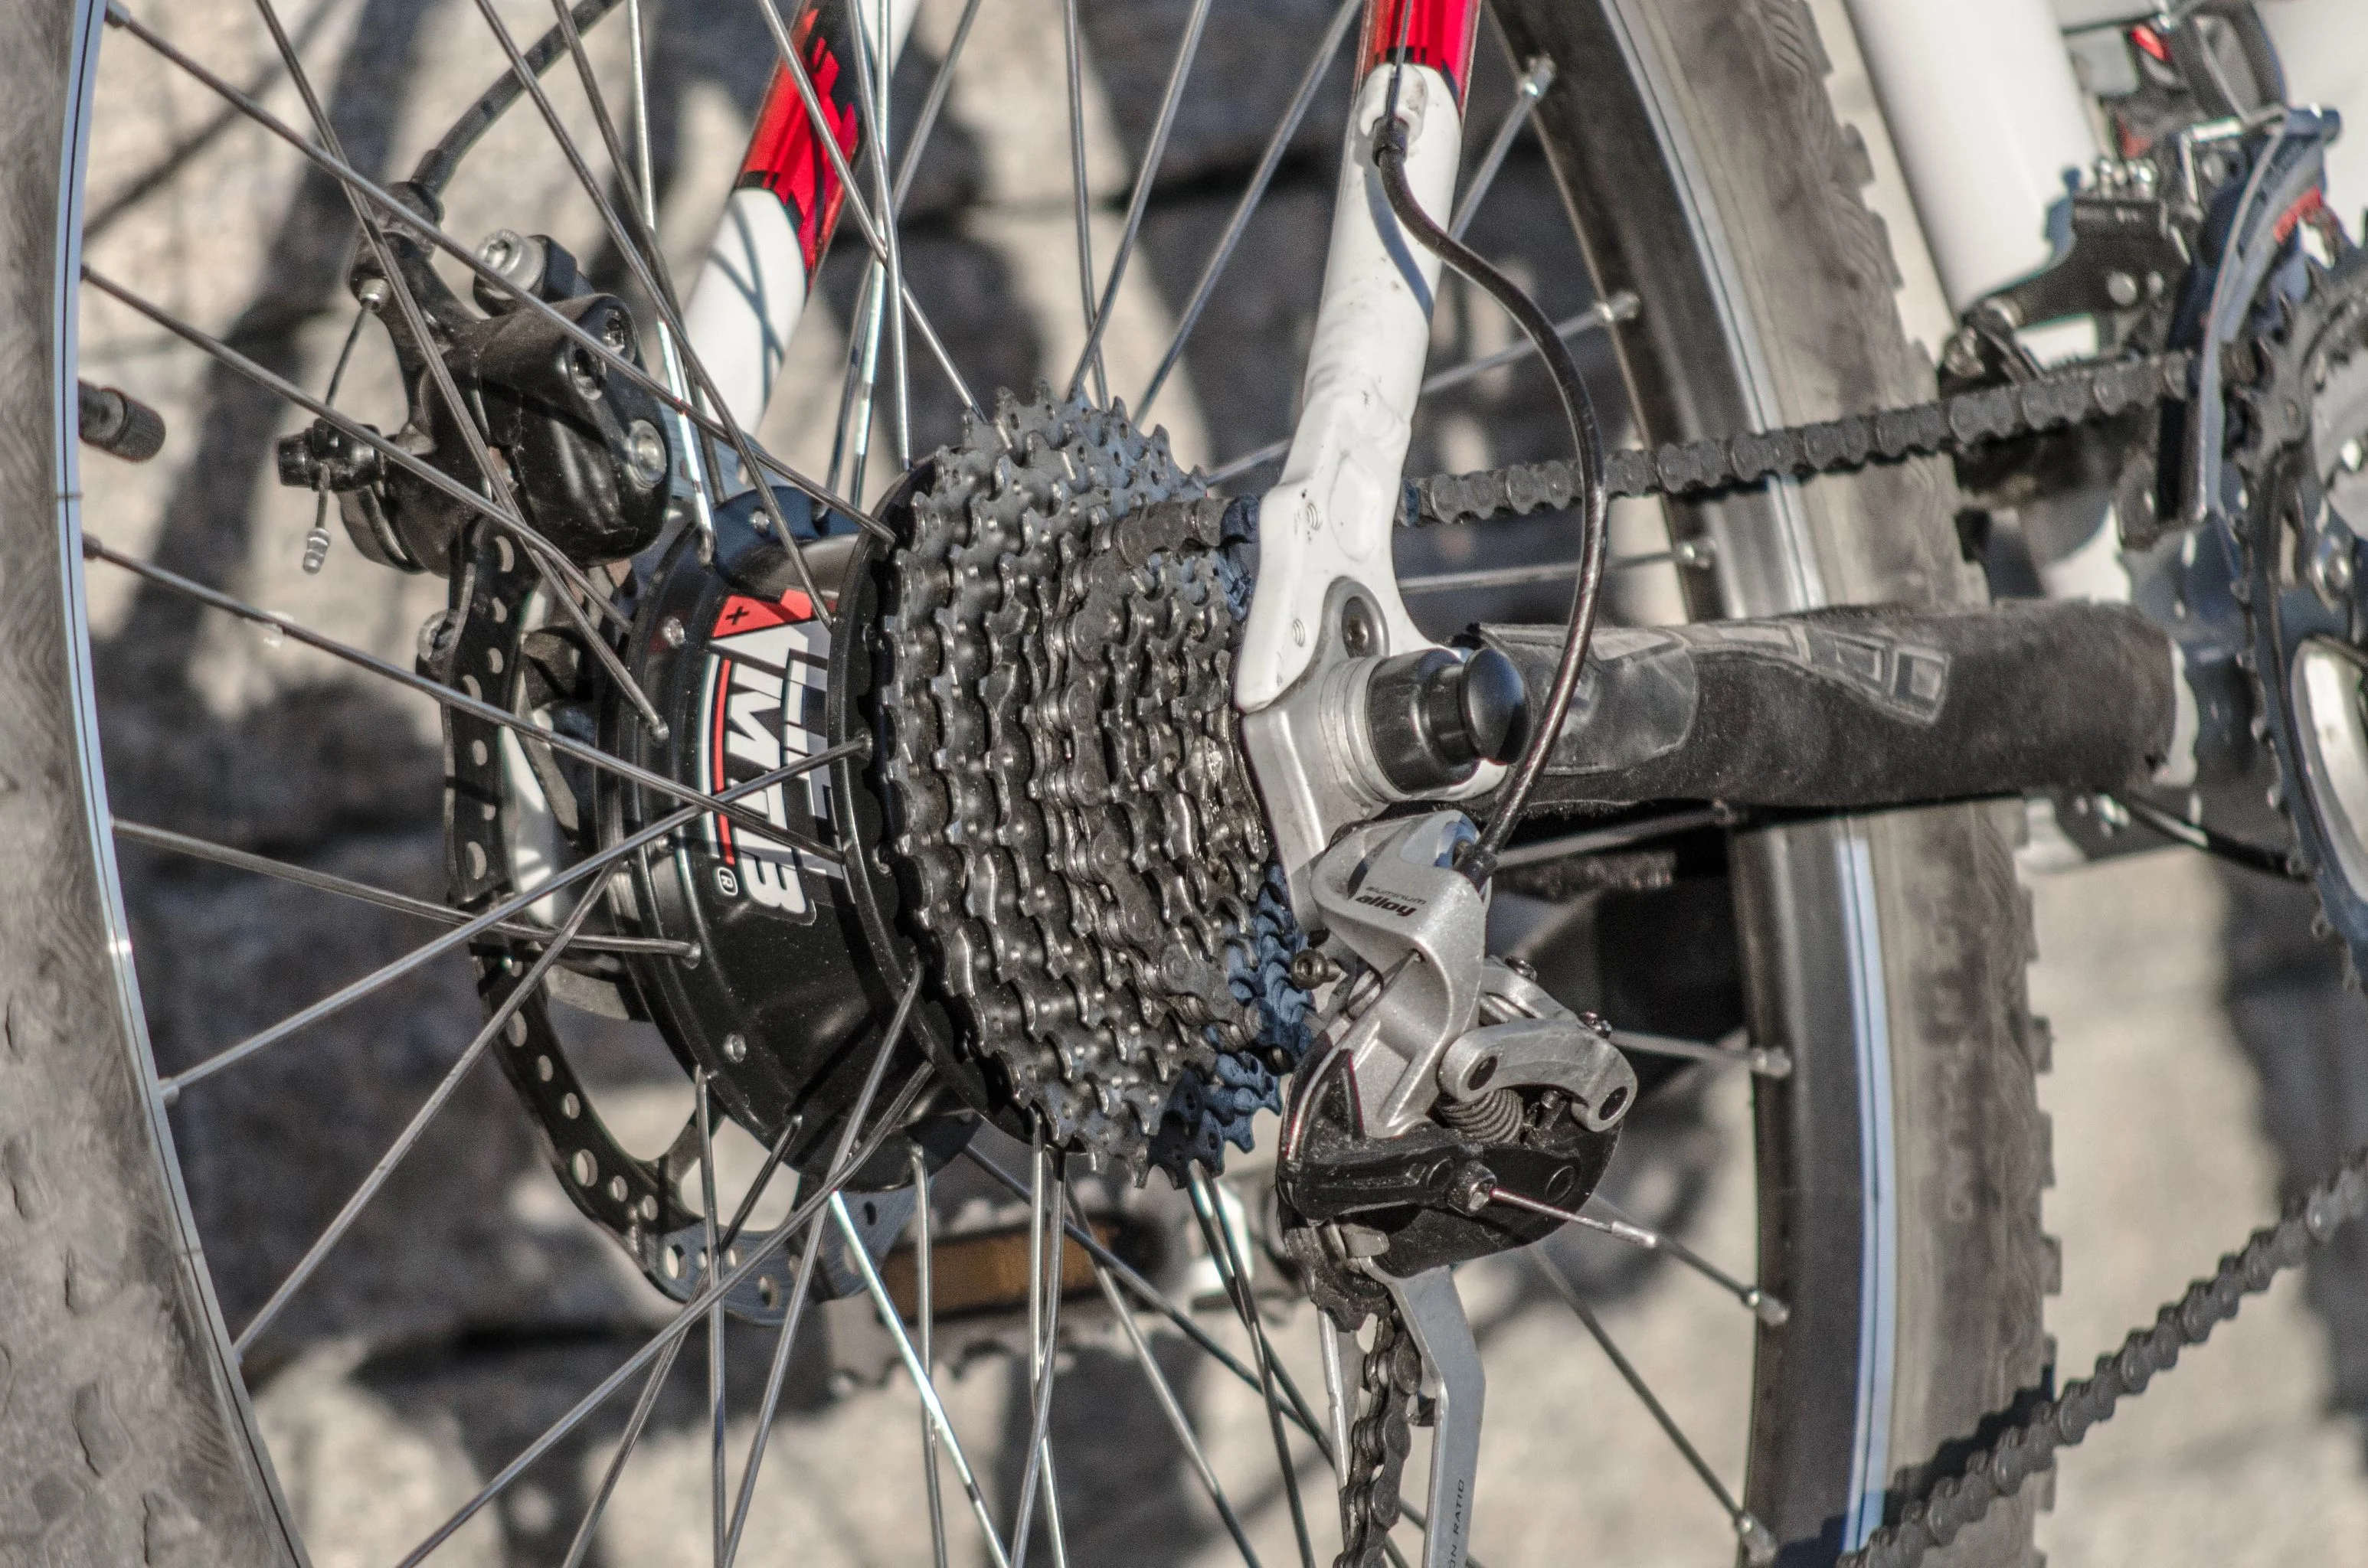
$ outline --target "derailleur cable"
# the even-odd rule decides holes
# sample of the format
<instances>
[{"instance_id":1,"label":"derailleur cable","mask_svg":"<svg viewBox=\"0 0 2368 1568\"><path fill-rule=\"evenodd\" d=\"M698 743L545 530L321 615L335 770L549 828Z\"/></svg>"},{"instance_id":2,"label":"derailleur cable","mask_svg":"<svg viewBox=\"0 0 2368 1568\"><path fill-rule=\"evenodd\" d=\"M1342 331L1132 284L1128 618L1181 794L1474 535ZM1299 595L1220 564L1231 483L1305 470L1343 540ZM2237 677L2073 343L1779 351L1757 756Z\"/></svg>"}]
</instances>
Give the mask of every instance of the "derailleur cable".
<instances>
[{"instance_id":1,"label":"derailleur cable","mask_svg":"<svg viewBox=\"0 0 2368 1568\"><path fill-rule=\"evenodd\" d=\"M1571 431L1577 455L1574 487L1580 506L1582 539L1568 632L1547 695L1478 839L1463 857L1459 867L1474 884L1485 885L1546 763L1575 695L1591 642L1608 551L1609 487L1603 441L1588 393L1567 346L1544 312L1512 279L1435 223L1417 201L1405 174L1409 137L1396 109L1396 82L1374 134L1372 154L1393 212L1416 241L1491 295L1519 324L1549 369Z\"/></svg>"}]
</instances>

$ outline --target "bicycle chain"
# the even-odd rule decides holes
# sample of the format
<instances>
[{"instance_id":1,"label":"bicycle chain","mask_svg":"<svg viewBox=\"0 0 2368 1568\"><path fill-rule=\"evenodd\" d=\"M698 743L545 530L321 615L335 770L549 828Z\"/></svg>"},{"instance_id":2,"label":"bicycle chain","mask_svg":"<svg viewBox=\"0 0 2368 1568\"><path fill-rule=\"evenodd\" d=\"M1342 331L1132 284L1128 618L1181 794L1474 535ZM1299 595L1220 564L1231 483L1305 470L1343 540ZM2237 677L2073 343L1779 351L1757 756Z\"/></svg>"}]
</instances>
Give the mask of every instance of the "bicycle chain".
<instances>
[{"instance_id":1,"label":"bicycle chain","mask_svg":"<svg viewBox=\"0 0 2368 1568\"><path fill-rule=\"evenodd\" d=\"M1027 402L1004 393L992 421L973 419L964 440L934 455L930 480L914 501L912 541L898 551L887 704L894 723L888 776L902 816L895 843L919 885L913 915L939 950L937 971L980 1050L1005 1070L1013 1094L1064 1147L1113 1157L1139 1174L1153 1162L1180 1178L1190 1162L1219 1169L1224 1140L1247 1149L1253 1112L1280 1107L1279 1079L1304 1050L1305 994L1288 981L1288 961L1303 944L1275 880L1267 830L1235 731L1231 661L1249 595L1247 571L1216 535L1151 539L1156 519L1224 511L1156 506L1203 491L1168 455L1164 436L1042 388Z\"/></svg>"},{"instance_id":2,"label":"bicycle chain","mask_svg":"<svg viewBox=\"0 0 2368 1568\"><path fill-rule=\"evenodd\" d=\"M1862 1547L1839 1558L1836 1568L1912 1568L2033 1476L2052 1467L2057 1450L2078 1444L2090 1427L2111 1417L2120 1399L2143 1393L2153 1377L2172 1368L2183 1347L2202 1344L2218 1324L2235 1316L2244 1296L2262 1292L2279 1274L2301 1263L2310 1246L2325 1244L2340 1226L2368 1211L2368 1147L2340 1164L2333 1174L2287 1205L2278 1224L2257 1230L2239 1252L2224 1256L2211 1278L2193 1281L2180 1300L2163 1306L2152 1326L2133 1329L2119 1350L2100 1356L2093 1373L2042 1404L1967 1460L1962 1474L1943 1480L1908 1507L1898 1523L1878 1528Z\"/></svg>"},{"instance_id":3,"label":"bicycle chain","mask_svg":"<svg viewBox=\"0 0 2368 1568\"><path fill-rule=\"evenodd\" d=\"M2277 1225L2262 1228L2158 1313L2153 1325L2134 1329L2118 1350L2099 1357L2094 1370L2006 1428L1854 1551L1842 1554L1836 1568L1917 1568L1928 1552L1944 1547L2101 1422L2237 1311L2243 1296L2259 1293L2344 1224L2368 1212L2368 1148L2362 1148L2287 1207ZM1995 442L2103 420L2163 401L2192 396L2192 354L2174 352L2106 365L2084 366L1900 408L1731 437L1614 452L1607 460L1607 484L1614 496L1684 495L1790 476L1855 471L1872 462L1966 452ZM1577 490L1577 464L1560 460L1409 482L1401 521L1406 526L1455 525L1568 506ZM2233 458L2251 476L2264 466L2262 448L2307 437L2308 417L2287 415L2258 383L2236 392L2248 414ZM2258 344L2257 361L2277 366L2283 342Z\"/></svg>"},{"instance_id":4,"label":"bicycle chain","mask_svg":"<svg viewBox=\"0 0 2368 1568\"><path fill-rule=\"evenodd\" d=\"M2190 396L2192 354L2170 353L2044 373L2029 381L1971 391L1907 406L1728 437L1615 451L1607 455L1606 480L1612 496L1683 495L1753 483L1769 478L1852 472L1872 463L1965 452L1999 441L2105 420L2162 402ZM1409 482L1400 518L1404 526L1453 525L1567 507L1578 491L1577 462L1556 460Z\"/></svg>"},{"instance_id":5,"label":"bicycle chain","mask_svg":"<svg viewBox=\"0 0 2368 1568\"><path fill-rule=\"evenodd\" d=\"M1359 1379L1362 1408L1349 1431L1349 1451L1341 1457L1339 1497L1343 1544L1333 1568L1383 1568L1388 1534L1399 1518L1403 1466L1410 1449L1412 1417L1421 1375L1420 1354L1392 1301L1376 1311L1373 1342L1361 1358Z\"/></svg>"}]
</instances>

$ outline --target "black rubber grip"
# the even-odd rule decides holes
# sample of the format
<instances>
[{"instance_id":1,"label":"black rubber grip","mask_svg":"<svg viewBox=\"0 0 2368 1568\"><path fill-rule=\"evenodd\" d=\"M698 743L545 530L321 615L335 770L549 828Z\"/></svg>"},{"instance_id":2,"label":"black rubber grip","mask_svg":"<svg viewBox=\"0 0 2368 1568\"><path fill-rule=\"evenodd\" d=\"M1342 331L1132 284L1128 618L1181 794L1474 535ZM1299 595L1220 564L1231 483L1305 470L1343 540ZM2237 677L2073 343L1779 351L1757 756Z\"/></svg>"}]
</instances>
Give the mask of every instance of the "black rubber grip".
<instances>
[{"instance_id":1,"label":"black rubber grip","mask_svg":"<svg viewBox=\"0 0 2368 1568\"><path fill-rule=\"evenodd\" d=\"M1666 800L1713 800L1746 808L1853 810L2052 790L2122 790L2145 781L2169 748L2175 714L2175 667L2169 638L2126 606L2017 601L1965 612L1886 607L1601 632L1531 808L1581 807ZM1550 675L1564 635L1560 627L1486 627L1481 635L1513 659L1535 690Z\"/></svg>"},{"instance_id":2,"label":"black rubber grip","mask_svg":"<svg viewBox=\"0 0 2368 1568\"><path fill-rule=\"evenodd\" d=\"M167 429L159 412L116 389L96 386L85 380L79 385L79 434L82 441L131 462L143 462L156 456L165 443Z\"/></svg>"}]
</instances>

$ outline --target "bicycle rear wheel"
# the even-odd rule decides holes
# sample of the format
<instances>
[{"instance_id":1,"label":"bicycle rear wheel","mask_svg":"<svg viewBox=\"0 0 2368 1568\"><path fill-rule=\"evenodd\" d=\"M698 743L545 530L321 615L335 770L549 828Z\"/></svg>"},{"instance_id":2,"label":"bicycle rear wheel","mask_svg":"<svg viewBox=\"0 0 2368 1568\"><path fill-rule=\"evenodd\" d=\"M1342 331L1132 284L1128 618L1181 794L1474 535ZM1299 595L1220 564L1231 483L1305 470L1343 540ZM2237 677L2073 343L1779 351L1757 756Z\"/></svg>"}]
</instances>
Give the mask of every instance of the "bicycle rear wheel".
<instances>
[{"instance_id":1,"label":"bicycle rear wheel","mask_svg":"<svg viewBox=\"0 0 2368 1568\"><path fill-rule=\"evenodd\" d=\"M0 492L14 525L0 535L0 744L14 788L0 799L0 849L21 891L0 913L0 984L8 1028L0 1057L0 1151L17 1216L0 1248L0 1454L22 1486L0 1521L0 1544L61 1562L301 1562L297 1511L276 1491L189 1205L149 1040L151 1013L173 1002L140 996L101 763L106 717L92 671L74 445L84 153L101 12L52 0L0 15L0 101L11 105L1 238ZM2021 1001L2027 928L1999 808L1959 808L1740 834L1728 853L1734 930L1753 1037L1792 1052L1793 1077L1755 1085L1760 1281L1793 1307L1785 1324L1759 1331L1746 1503L1801 1562L1823 1561L1863 1538L1893 1497L1944 1471L1948 1455L2047 1376L2038 1309L2051 1264L2036 1215L2046 1144L2032 1085L2044 1046ZM1674 440L1913 398L1924 379L1898 330L1882 235L1856 196L1861 171L1822 93L1823 59L1806 6L1777 0L1562 6L1510 0L1497 12L1517 57L1556 62L1537 121L1599 290L1635 292L1641 317L1618 341L1638 430ZM1885 599L1953 599L1977 591L1957 555L1945 474L1926 465L1672 509L1673 533L1714 541L1716 566L1683 574L1692 614L1752 614ZM1952 1562L2019 1564L2029 1552L2029 1495L1956 1543ZM515 1541L519 1556L557 1561L548 1542ZM1528 455L1504 432L1492 460Z\"/></svg>"}]
</instances>

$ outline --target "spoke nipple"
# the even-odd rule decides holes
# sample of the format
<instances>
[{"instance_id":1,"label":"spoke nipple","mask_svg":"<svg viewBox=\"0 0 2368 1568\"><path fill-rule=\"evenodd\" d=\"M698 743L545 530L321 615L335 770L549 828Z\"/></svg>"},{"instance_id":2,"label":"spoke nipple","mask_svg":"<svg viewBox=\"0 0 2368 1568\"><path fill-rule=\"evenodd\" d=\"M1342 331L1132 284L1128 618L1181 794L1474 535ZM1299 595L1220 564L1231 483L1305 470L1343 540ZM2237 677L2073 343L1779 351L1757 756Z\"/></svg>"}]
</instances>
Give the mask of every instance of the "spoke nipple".
<instances>
[{"instance_id":1,"label":"spoke nipple","mask_svg":"<svg viewBox=\"0 0 2368 1568\"><path fill-rule=\"evenodd\" d=\"M1772 1533L1754 1515L1743 1510L1736 1516L1735 1526L1747 1562L1753 1568L1769 1568L1777 1559L1779 1544Z\"/></svg>"},{"instance_id":2,"label":"spoke nipple","mask_svg":"<svg viewBox=\"0 0 2368 1568\"><path fill-rule=\"evenodd\" d=\"M1789 1320L1790 1307L1781 1299L1754 1286L1743 1293L1743 1301L1759 1321L1770 1327L1782 1327Z\"/></svg>"}]
</instances>

